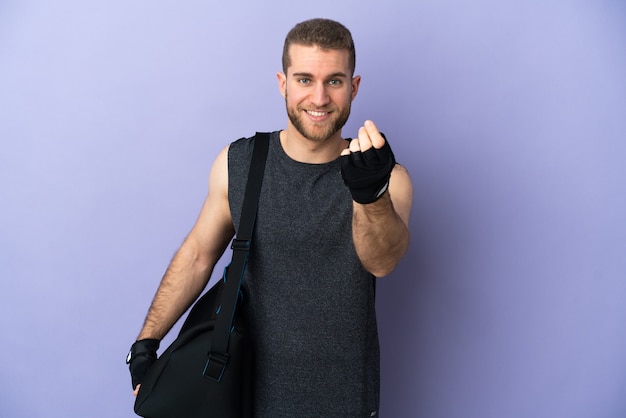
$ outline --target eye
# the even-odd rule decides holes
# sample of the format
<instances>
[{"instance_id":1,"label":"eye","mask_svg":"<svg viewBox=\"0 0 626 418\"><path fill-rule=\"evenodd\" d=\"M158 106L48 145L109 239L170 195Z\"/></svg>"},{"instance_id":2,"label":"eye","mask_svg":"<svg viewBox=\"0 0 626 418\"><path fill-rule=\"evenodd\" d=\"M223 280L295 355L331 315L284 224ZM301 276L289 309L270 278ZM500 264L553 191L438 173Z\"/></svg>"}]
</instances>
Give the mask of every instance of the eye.
<instances>
[{"instance_id":1,"label":"eye","mask_svg":"<svg viewBox=\"0 0 626 418\"><path fill-rule=\"evenodd\" d=\"M342 83L342 81L338 79L332 79L334 80L330 80L329 83L332 86L340 86Z\"/></svg>"},{"instance_id":2,"label":"eye","mask_svg":"<svg viewBox=\"0 0 626 418\"><path fill-rule=\"evenodd\" d=\"M305 85L309 84L311 80L308 78L300 78L297 80L299 84L301 84Z\"/></svg>"}]
</instances>

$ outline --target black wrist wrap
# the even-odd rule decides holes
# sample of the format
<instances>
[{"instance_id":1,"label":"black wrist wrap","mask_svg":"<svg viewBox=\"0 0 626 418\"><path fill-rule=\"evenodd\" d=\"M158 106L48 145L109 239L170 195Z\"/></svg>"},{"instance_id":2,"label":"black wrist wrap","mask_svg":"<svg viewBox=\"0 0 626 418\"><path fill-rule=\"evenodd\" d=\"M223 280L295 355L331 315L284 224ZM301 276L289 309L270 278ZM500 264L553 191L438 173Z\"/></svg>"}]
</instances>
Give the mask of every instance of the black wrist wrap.
<instances>
[{"instance_id":1,"label":"black wrist wrap","mask_svg":"<svg viewBox=\"0 0 626 418\"><path fill-rule=\"evenodd\" d=\"M127 361L131 376L132 386L133 390L139 384L140 384L150 368L157 358L157 352L160 342L156 339L144 339L135 342L132 346Z\"/></svg>"},{"instance_id":2,"label":"black wrist wrap","mask_svg":"<svg viewBox=\"0 0 626 418\"><path fill-rule=\"evenodd\" d=\"M394 155L387 141L385 143L380 149L371 148L363 152L360 151L352 152L348 155L341 156L341 171L344 182L348 187L355 202L363 204L368 204L376 201L387 189L391 172L396 163Z\"/></svg>"}]
</instances>

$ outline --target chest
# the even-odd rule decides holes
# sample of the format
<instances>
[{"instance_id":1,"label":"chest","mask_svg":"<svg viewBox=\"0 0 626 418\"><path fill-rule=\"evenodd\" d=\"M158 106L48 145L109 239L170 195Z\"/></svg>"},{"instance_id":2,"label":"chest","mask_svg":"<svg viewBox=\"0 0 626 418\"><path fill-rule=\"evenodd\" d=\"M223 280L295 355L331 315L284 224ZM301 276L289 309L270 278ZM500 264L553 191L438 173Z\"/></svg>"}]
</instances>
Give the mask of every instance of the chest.
<instances>
[{"instance_id":1,"label":"chest","mask_svg":"<svg viewBox=\"0 0 626 418\"><path fill-rule=\"evenodd\" d=\"M257 218L257 234L260 242L287 245L305 246L322 244L333 247L346 244L351 238L352 199L342 180L338 165L332 164L321 166L300 166L279 161L268 161L261 196Z\"/></svg>"}]
</instances>

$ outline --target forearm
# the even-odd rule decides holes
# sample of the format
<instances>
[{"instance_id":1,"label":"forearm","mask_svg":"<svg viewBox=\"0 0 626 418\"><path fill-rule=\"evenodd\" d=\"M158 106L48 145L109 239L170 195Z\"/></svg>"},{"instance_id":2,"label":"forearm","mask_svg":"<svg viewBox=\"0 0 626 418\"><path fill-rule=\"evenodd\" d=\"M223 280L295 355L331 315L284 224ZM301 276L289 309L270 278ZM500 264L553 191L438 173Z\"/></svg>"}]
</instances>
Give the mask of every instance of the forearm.
<instances>
[{"instance_id":1,"label":"forearm","mask_svg":"<svg viewBox=\"0 0 626 418\"><path fill-rule=\"evenodd\" d=\"M354 202L353 225L353 238L357 254L365 269L377 277L382 277L391 273L408 249L409 241L409 233L407 225L397 213L388 191L380 199L373 203L364 205Z\"/></svg>"},{"instance_id":2,"label":"forearm","mask_svg":"<svg viewBox=\"0 0 626 418\"><path fill-rule=\"evenodd\" d=\"M151 338L162 339L181 316L200 294L206 285L211 274L212 266L203 259L197 250L192 246L183 244L174 257L160 283L147 315L138 339Z\"/></svg>"}]
</instances>

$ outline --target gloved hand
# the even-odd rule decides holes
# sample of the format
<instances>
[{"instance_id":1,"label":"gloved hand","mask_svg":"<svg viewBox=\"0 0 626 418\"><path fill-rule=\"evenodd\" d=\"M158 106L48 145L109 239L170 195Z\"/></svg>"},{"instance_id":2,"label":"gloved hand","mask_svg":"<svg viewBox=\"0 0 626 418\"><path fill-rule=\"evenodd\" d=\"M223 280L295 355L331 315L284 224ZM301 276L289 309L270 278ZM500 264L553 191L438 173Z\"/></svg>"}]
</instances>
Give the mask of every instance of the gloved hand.
<instances>
[{"instance_id":1,"label":"gloved hand","mask_svg":"<svg viewBox=\"0 0 626 418\"><path fill-rule=\"evenodd\" d=\"M140 384L146 375L148 370L157 359L157 353L160 343L158 339L143 339L137 341L132 345L127 357L126 362L129 366L131 377L133 391L139 383Z\"/></svg>"},{"instance_id":2,"label":"gloved hand","mask_svg":"<svg viewBox=\"0 0 626 418\"><path fill-rule=\"evenodd\" d=\"M391 172L396 163L394 155L384 135L380 133L385 140L384 145L378 149L373 146L365 151L351 151L350 154L341 156L341 171L344 182L348 187L355 202L363 204L368 204L377 201L387 189L389 182Z\"/></svg>"}]
</instances>

